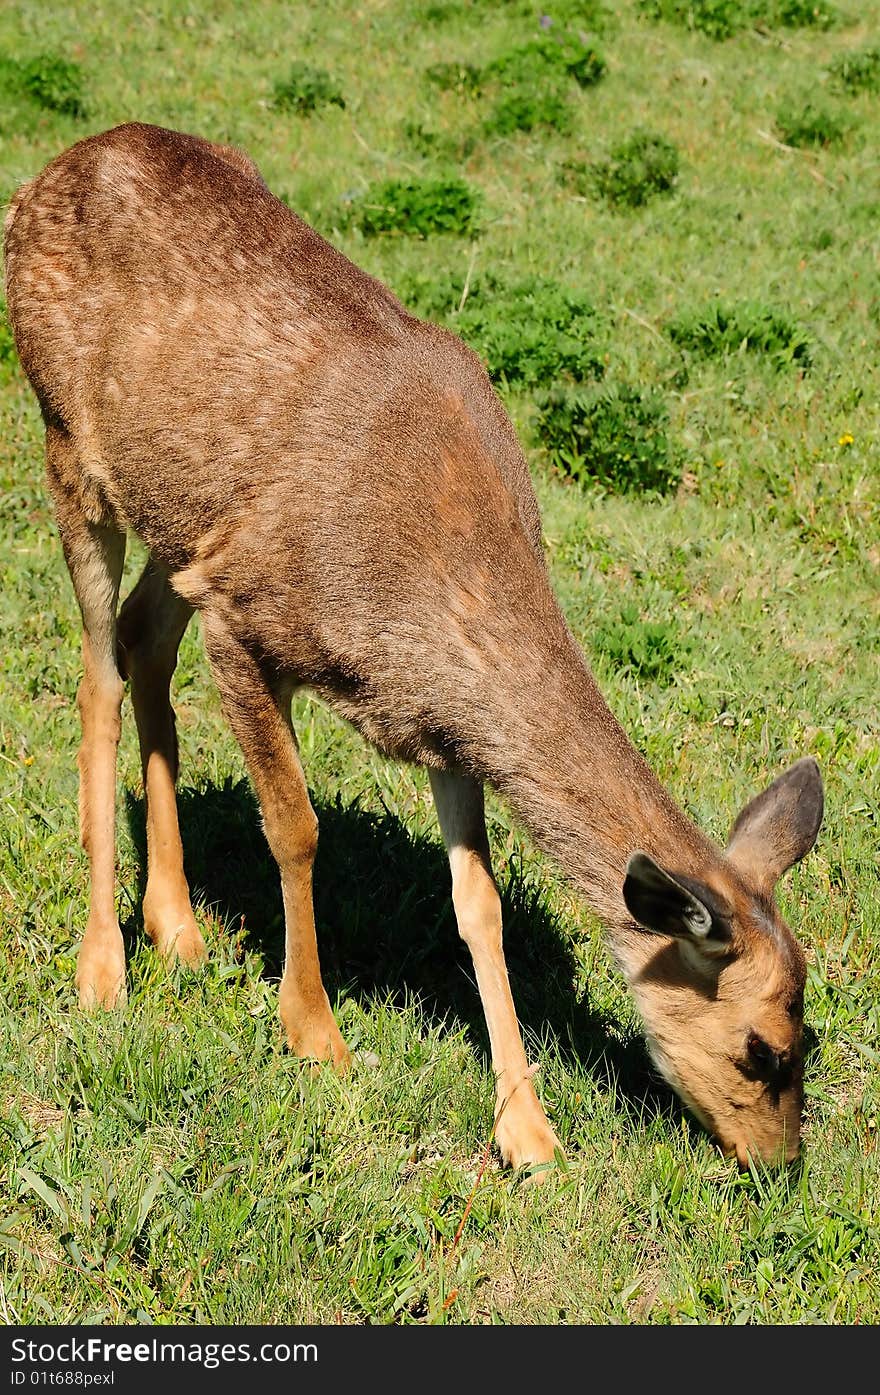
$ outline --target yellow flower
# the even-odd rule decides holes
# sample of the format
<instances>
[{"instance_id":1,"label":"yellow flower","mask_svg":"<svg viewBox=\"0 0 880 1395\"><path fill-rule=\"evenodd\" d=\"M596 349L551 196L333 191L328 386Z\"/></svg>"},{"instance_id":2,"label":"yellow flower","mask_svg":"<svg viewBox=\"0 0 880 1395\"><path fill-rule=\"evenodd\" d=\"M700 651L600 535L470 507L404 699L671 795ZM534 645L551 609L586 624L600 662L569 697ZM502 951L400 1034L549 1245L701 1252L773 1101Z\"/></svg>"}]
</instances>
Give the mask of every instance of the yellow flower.
<instances>
[{"instance_id":1,"label":"yellow flower","mask_svg":"<svg viewBox=\"0 0 880 1395\"><path fill-rule=\"evenodd\" d=\"M854 438L852 434L848 432L844 432L839 438L837 443L841 446L849 446L853 444Z\"/></svg>"}]
</instances>

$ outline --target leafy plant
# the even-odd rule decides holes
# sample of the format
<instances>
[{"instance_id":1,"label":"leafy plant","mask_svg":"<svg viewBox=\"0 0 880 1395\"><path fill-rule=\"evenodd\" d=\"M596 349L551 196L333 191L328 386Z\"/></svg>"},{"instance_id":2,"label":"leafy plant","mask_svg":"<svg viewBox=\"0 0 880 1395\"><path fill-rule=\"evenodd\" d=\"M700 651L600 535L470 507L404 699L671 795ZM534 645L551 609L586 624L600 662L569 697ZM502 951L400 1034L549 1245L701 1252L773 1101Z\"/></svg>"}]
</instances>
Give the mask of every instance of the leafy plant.
<instances>
[{"instance_id":1,"label":"leafy plant","mask_svg":"<svg viewBox=\"0 0 880 1395\"><path fill-rule=\"evenodd\" d=\"M875 92L880 91L880 47L871 47L840 54L831 65L831 74L836 86L850 94L855 94L862 91Z\"/></svg>"},{"instance_id":2,"label":"leafy plant","mask_svg":"<svg viewBox=\"0 0 880 1395\"><path fill-rule=\"evenodd\" d=\"M592 86L599 81L606 71L605 59L594 48L569 35L549 32L529 43L508 51L492 62L485 70L486 77L508 86L519 87L546 80L549 73L572 78L582 87Z\"/></svg>"},{"instance_id":3,"label":"leafy plant","mask_svg":"<svg viewBox=\"0 0 880 1395\"><path fill-rule=\"evenodd\" d=\"M609 158L582 167L581 178L585 184L591 184L596 193L616 207L636 208L641 206L657 195L669 193L674 189L678 178L680 165L676 147L665 138L647 131L636 131L632 136L612 148ZM569 165L567 169L570 178L576 178L576 167Z\"/></svg>"},{"instance_id":4,"label":"leafy plant","mask_svg":"<svg viewBox=\"0 0 880 1395\"><path fill-rule=\"evenodd\" d=\"M605 61L594 48L567 34L547 32L529 43L508 51L487 66L484 77L487 83L500 90L485 127L488 133L508 136L518 130L529 132L543 125L565 132L570 128L572 116L569 100L575 83L581 87L588 87L599 81L606 69Z\"/></svg>"},{"instance_id":5,"label":"leafy plant","mask_svg":"<svg viewBox=\"0 0 880 1395\"><path fill-rule=\"evenodd\" d=\"M445 61L434 64L425 71L426 79L440 89L473 98L488 88L495 92L493 108L485 123L487 133L506 136L518 131L530 131L543 126L565 131L571 126L570 97L574 84L585 88L599 81L605 71L605 61L594 48L563 29L547 29L529 42L507 51L482 68L470 63Z\"/></svg>"},{"instance_id":6,"label":"leafy plant","mask_svg":"<svg viewBox=\"0 0 880 1395\"><path fill-rule=\"evenodd\" d=\"M817 228L813 234L809 242L809 246L814 250L819 251L825 251L834 245L835 241L835 235L833 230L826 226Z\"/></svg>"},{"instance_id":7,"label":"leafy plant","mask_svg":"<svg viewBox=\"0 0 880 1395\"><path fill-rule=\"evenodd\" d=\"M607 4L602 0L554 0L551 14L544 16L545 20L549 20L548 29L565 28L570 31L601 33L614 27L616 19L614 7ZM533 16L536 11L532 3L528 10Z\"/></svg>"},{"instance_id":8,"label":"leafy plant","mask_svg":"<svg viewBox=\"0 0 880 1395\"><path fill-rule=\"evenodd\" d=\"M622 609L618 617L600 624L592 633L592 645L595 651L601 654L616 668L631 671L641 678L661 683L669 683L692 648L690 642L674 623L642 620L637 605L628 603Z\"/></svg>"},{"instance_id":9,"label":"leafy plant","mask_svg":"<svg viewBox=\"0 0 880 1395\"><path fill-rule=\"evenodd\" d=\"M532 0L504 0L503 8L497 0L430 0L427 4L422 0L415 0L412 10L420 23L442 24L457 19L477 19L487 12L503 10L506 16L533 20L537 10ZM552 16L544 16L554 25L575 25L581 29L599 32L607 27L611 18L608 6L601 0L554 0Z\"/></svg>"},{"instance_id":10,"label":"leafy plant","mask_svg":"<svg viewBox=\"0 0 880 1395\"><path fill-rule=\"evenodd\" d=\"M273 92L272 104L275 109L282 112L294 112L299 115L306 115L323 106L332 105L345 108L345 100L336 82L328 72L299 61L292 65L286 79L276 82Z\"/></svg>"},{"instance_id":11,"label":"leafy plant","mask_svg":"<svg viewBox=\"0 0 880 1395\"><path fill-rule=\"evenodd\" d=\"M461 96L474 97L482 91L483 79L482 70L472 64L445 61L436 63L425 70L425 78L441 90L453 92Z\"/></svg>"},{"instance_id":12,"label":"leafy plant","mask_svg":"<svg viewBox=\"0 0 880 1395\"><path fill-rule=\"evenodd\" d=\"M667 493L679 484L681 471L676 451L668 435L668 414L661 398L651 391L642 391L625 383L606 388L557 388L537 398L537 431L553 465L579 482L595 481L610 492L633 493L644 492Z\"/></svg>"},{"instance_id":13,"label":"leafy plant","mask_svg":"<svg viewBox=\"0 0 880 1395\"><path fill-rule=\"evenodd\" d=\"M746 0L641 0L641 9L651 19L681 25L700 32L716 40L727 39L753 21L755 6Z\"/></svg>"},{"instance_id":14,"label":"leafy plant","mask_svg":"<svg viewBox=\"0 0 880 1395\"><path fill-rule=\"evenodd\" d=\"M588 46L577 48L570 44L563 52L562 64L569 75L583 88L595 85L606 72L607 65L601 54L596 50Z\"/></svg>"},{"instance_id":15,"label":"leafy plant","mask_svg":"<svg viewBox=\"0 0 880 1395\"><path fill-rule=\"evenodd\" d=\"M807 101L803 106L788 106L780 109L776 117L776 127L782 140L789 145L802 148L818 148L829 147L842 141L850 127L847 120L824 108Z\"/></svg>"},{"instance_id":16,"label":"leafy plant","mask_svg":"<svg viewBox=\"0 0 880 1395\"><path fill-rule=\"evenodd\" d=\"M461 179L450 178L437 180L387 180L371 186L353 212L354 220L366 236L400 233L424 237L437 233L473 234L478 228L479 201L476 192Z\"/></svg>"},{"instance_id":17,"label":"leafy plant","mask_svg":"<svg viewBox=\"0 0 880 1395\"><path fill-rule=\"evenodd\" d=\"M427 158L450 163L467 158L474 148L474 138L468 135L455 135L449 132L433 130L422 123L409 121L403 125L403 135L406 142L417 153Z\"/></svg>"},{"instance_id":18,"label":"leafy plant","mask_svg":"<svg viewBox=\"0 0 880 1395\"><path fill-rule=\"evenodd\" d=\"M838 11L824 0L641 0L641 10L651 18L683 26L717 40L724 40L749 27L809 27L830 28L839 21Z\"/></svg>"},{"instance_id":19,"label":"leafy plant","mask_svg":"<svg viewBox=\"0 0 880 1395\"><path fill-rule=\"evenodd\" d=\"M54 53L43 53L17 66L17 79L22 90L45 109L80 118L87 114L83 90L83 72L78 64Z\"/></svg>"},{"instance_id":20,"label":"leafy plant","mask_svg":"<svg viewBox=\"0 0 880 1395\"><path fill-rule=\"evenodd\" d=\"M549 82L542 87L522 85L499 98L485 124L485 133L508 137L518 131L530 132L541 127L553 128L565 134L570 128L573 120L567 95L558 84Z\"/></svg>"},{"instance_id":21,"label":"leafy plant","mask_svg":"<svg viewBox=\"0 0 880 1395\"><path fill-rule=\"evenodd\" d=\"M530 387L563 379L576 383L598 378L604 373L604 360L595 343L597 317L594 308L584 295L567 289L550 280L535 277L511 285L487 275L470 286L462 310L458 310L464 285L457 277L438 282L410 282L401 288L402 299L418 314L442 322L457 333L482 358L492 379L507 386Z\"/></svg>"},{"instance_id":22,"label":"leafy plant","mask_svg":"<svg viewBox=\"0 0 880 1395\"><path fill-rule=\"evenodd\" d=\"M733 305L717 303L697 311L684 313L667 324L667 332L679 347L707 357L728 355L747 351L766 355L777 369L794 363L806 371L812 361L812 346L810 340L789 317L771 307L757 303L744 303Z\"/></svg>"},{"instance_id":23,"label":"leafy plant","mask_svg":"<svg viewBox=\"0 0 880 1395\"><path fill-rule=\"evenodd\" d=\"M563 378L575 382L602 377L605 363L592 342L596 324L595 310L583 295L568 291L549 280L534 278L515 285L471 297L452 325L484 360L493 379L510 385L535 386Z\"/></svg>"},{"instance_id":24,"label":"leafy plant","mask_svg":"<svg viewBox=\"0 0 880 1395\"><path fill-rule=\"evenodd\" d=\"M813 27L827 30L840 22L840 15L837 9L823 0L777 0L767 6L769 23L782 27L797 28Z\"/></svg>"}]
</instances>

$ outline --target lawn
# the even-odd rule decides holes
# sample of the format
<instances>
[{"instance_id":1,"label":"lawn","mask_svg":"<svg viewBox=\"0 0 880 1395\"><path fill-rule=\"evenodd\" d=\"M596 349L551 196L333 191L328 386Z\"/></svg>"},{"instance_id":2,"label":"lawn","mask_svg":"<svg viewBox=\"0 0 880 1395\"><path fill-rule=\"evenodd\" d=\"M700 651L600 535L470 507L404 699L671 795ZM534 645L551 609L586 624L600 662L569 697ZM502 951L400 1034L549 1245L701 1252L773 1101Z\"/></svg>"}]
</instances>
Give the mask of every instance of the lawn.
<instances>
[{"instance_id":1,"label":"lawn","mask_svg":"<svg viewBox=\"0 0 880 1395\"><path fill-rule=\"evenodd\" d=\"M543 1099L568 1156L541 1186L526 1185L489 1154L493 1091L479 997L452 918L446 863L424 772L392 765L307 694L295 699L296 728L321 830L315 901L325 979L345 1038L363 1054L347 1078L305 1068L282 1049L276 1009L283 923L279 885L238 749L223 722L195 623L184 641L174 687L181 749L180 809L188 874L212 960L202 975L164 968L144 941L140 907L146 846L134 721L126 708L119 781L118 900L129 951L128 1008L92 1018L77 1010L73 977L89 887L77 829L79 621L43 481L40 415L0 321L0 611L4 635L0 733L0 1321L11 1323L871 1323L880 1320L880 934L877 849L880 806L880 468L878 464L880 2L548 0L545 13L519 0L329 0L321 6L198 0L126 7L103 0L7 0L0 11L0 202L74 139L135 117L242 145L286 202L420 312L456 327L486 359L529 454L556 592L614 711L679 802L719 842L744 801L801 754L816 755L826 783L826 817L815 850L781 882L779 904L809 953L804 1157L791 1171L738 1173L656 1079L598 923L494 797L488 807L513 989Z\"/></svg>"}]
</instances>

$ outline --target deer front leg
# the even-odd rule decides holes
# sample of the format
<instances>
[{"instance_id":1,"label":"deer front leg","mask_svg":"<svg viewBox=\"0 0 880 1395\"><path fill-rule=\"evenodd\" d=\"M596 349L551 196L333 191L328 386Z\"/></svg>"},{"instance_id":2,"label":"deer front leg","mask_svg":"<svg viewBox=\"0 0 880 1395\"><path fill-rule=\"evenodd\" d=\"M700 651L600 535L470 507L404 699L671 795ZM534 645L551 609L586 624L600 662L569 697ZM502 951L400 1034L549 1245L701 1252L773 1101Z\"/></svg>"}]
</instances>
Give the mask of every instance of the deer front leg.
<instances>
[{"instance_id":1,"label":"deer front leg","mask_svg":"<svg viewBox=\"0 0 880 1395\"><path fill-rule=\"evenodd\" d=\"M347 1065L351 1057L334 1019L321 977L312 900L312 870L317 844L317 820L311 805L289 717L289 688L269 684L251 655L210 616L203 616L206 645L227 718L241 746L260 803L267 840L280 869L285 915L285 966L279 994L280 1015L290 1048L300 1057L332 1061L338 1068Z\"/></svg>"},{"instance_id":2,"label":"deer front leg","mask_svg":"<svg viewBox=\"0 0 880 1395\"><path fill-rule=\"evenodd\" d=\"M487 1023L496 1082L495 1136L505 1162L516 1168L550 1161L561 1146L536 1095L514 1007L503 953L501 903L492 873L484 815L483 789L479 783L458 773L431 771L429 776L452 872L453 900L459 931L470 950Z\"/></svg>"}]
</instances>

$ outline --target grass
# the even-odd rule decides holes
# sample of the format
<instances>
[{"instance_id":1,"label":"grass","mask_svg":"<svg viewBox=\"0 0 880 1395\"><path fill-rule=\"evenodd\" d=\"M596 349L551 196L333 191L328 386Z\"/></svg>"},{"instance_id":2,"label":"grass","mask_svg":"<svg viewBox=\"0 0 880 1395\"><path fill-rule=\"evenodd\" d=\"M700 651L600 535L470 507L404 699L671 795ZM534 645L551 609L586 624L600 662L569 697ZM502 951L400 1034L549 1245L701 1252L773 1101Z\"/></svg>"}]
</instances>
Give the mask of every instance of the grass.
<instances>
[{"instance_id":1,"label":"grass","mask_svg":"<svg viewBox=\"0 0 880 1395\"><path fill-rule=\"evenodd\" d=\"M600 321L605 393L659 402L679 481L670 493L626 491L560 472L540 428L540 395L566 390L560 357L502 387L534 468L554 585L614 710L680 803L719 840L745 799L795 757L813 751L827 781L827 814L816 851L783 881L779 900L809 952L807 1088L804 1161L792 1172L739 1175L652 1076L631 1005L592 917L493 797L488 805L513 987L543 1096L569 1160L538 1189L489 1164L477 1183L491 1127L492 1082L473 972L454 932L444 857L423 773L390 764L307 696L296 700L297 733L322 829L315 896L326 982L347 1039L365 1055L348 1078L309 1072L281 1051L276 1005L281 949L281 896L239 754L222 720L195 625L185 639L175 685L182 759L181 814L188 871L213 959L202 977L163 969L142 940L143 809L130 710L120 756L119 907L130 951L128 1010L93 1019L76 1011L72 975L88 897L75 813L79 623L43 484L39 414L0 328L0 619L5 637L0 715L0 1318L3 1322L872 1323L879 1321L880 928L875 887L878 822L878 403L874 58L880 4L843 5L835 27L745 26L721 42L682 23L654 23L635 0L593 12L607 70L595 87L567 89L568 133L545 127L487 138L483 127L497 97L466 77L537 38L529 6L387 0L320 8L160 0L146 12L95 0L55 6L12 0L0 10L0 196L81 135L136 117L247 147L271 185L358 262L393 285L439 284L476 285L559 287ZM373 186L449 179L448 150L469 150L452 172L480 197L480 228L419 237L369 236L343 214ZM621 133L659 130L681 155L682 178L663 197L622 212L565 184L564 162L600 160ZM766 353L686 354L670 341L666 326L715 304L770 306L812 346L810 373L795 358L780 372ZM827 86L853 134L838 145L787 151L764 138L792 94ZM332 77L347 104L317 106L306 121L271 105L291 55ZM77 112L42 104L8 75L50 53L83 72ZM439 154L400 141L406 123L437 133ZM531 326L532 301L508 294L509 317ZM420 75L442 63L465 75L438 86Z\"/></svg>"}]
</instances>

